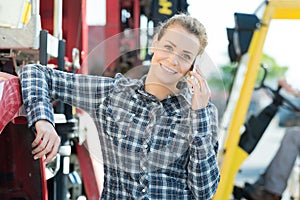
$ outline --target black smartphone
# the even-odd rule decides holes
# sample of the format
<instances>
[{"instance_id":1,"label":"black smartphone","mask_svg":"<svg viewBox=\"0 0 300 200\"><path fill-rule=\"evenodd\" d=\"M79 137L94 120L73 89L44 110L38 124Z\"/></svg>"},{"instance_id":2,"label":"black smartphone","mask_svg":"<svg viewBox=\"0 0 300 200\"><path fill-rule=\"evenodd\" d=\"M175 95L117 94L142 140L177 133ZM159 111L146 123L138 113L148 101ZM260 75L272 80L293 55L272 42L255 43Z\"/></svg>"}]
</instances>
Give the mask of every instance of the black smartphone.
<instances>
[{"instance_id":1,"label":"black smartphone","mask_svg":"<svg viewBox=\"0 0 300 200\"><path fill-rule=\"evenodd\" d=\"M196 72L195 62L196 60L195 58L191 66L190 71ZM193 93L193 86L189 83L188 82L189 87L189 91L190 91L192 95ZM188 73L189 78L190 76L193 82L195 79L194 77L189 74Z\"/></svg>"}]
</instances>

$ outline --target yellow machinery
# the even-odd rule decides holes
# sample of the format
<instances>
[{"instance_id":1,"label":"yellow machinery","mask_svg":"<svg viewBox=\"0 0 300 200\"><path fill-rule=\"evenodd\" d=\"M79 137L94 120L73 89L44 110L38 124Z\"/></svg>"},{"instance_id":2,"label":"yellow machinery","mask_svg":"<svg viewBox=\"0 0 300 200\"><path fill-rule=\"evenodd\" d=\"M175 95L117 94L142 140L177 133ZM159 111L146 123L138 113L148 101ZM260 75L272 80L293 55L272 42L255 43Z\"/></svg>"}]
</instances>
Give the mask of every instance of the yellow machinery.
<instances>
[{"instance_id":1,"label":"yellow machinery","mask_svg":"<svg viewBox=\"0 0 300 200\"><path fill-rule=\"evenodd\" d=\"M254 88L255 83L257 78L263 52L262 51L271 21L277 19L300 19L300 0L273 0L269 1L265 1L260 9L262 10L262 17L257 17L258 21L252 35L247 48L247 52L244 53L239 51L235 52L240 65L236 76L242 76L237 82L235 79L232 92L234 93L229 100L228 105L231 113L224 116L228 122L225 126L226 139L220 157L221 181L216 194L213 200L223 200L230 199L233 189L235 176L244 160L248 157L249 153L240 147L239 143L241 138L241 130L244 124L248 108ZM236 36L232 39L236 41Z\"/></svg>"}]
</instances>

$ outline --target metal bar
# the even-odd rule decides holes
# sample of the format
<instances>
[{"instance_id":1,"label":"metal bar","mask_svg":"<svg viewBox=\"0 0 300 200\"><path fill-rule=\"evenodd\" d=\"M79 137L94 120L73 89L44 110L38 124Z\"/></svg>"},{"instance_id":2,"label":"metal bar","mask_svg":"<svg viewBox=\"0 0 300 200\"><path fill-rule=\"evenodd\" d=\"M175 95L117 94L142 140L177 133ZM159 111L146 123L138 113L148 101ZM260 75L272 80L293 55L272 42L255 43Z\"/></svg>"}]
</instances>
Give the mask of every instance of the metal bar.
<instances>
[{"instance_id":1,"label":"metal bar","mask_svg":"<svg viewBox=\"0 0 300 200\"><path fill-rule=\"evenodd\" d=\"M47 65L48 61L47 47L47 43L48 31L44 30L41 30L40 33L39 51L39 58L40 64L45 65Z\"/></svg>"},{"instance_id":2,"label":"metal bar","mask_svg":"<svg viewBox=\"0 0 300 200\"><path fill-rule=\"evenodd\" d=\"M264 14L261 27L255 31L248 51L249 59L247 66L247 70L245 74L245 78L240 92L239 99L237 103L233 113L231 122L228 130L227 143L227 147L223 162L221 168L221 180L217 191L214 197L214 200L218 200L229 199L231 193L233 189L235 176L244 160L247 158L248 154L238 145L240 138L241 133L240 130L244 123L248 108L251 98L255 83L258 73L264 44L270 23L271 20L274 13L274 8L271 6L267 6L264 12Z\"/></svg>"},{"instance_id":3,"label":"metal bar","mask_svg":"<svg viewBox=\"0 0 300 200\"><path fill-rule=\"evenodd\" d=\"M58 58L57 56L58 62L58 69L64 71L65 69L65 62L64 58L65 56L65 49L66 45L65 40L59 40L58 49Z\"/></svg>"}]
</instances>

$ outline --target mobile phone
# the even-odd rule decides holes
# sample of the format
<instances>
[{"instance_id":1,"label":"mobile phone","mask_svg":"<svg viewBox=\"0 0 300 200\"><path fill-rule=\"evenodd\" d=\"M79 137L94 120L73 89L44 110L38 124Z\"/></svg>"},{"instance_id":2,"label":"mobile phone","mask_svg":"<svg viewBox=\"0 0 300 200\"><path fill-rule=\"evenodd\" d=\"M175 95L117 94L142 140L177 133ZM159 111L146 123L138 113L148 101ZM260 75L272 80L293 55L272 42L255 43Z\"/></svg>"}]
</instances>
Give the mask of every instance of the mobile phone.
<instances>
[{"instance_id":1,"label":"mobile phone","mask_svg":"<svg viewBox=\"0 0 300 200\"><path fill-rule=\"evenodd\" d=\"M196 58L195 58L192 64L190 69L192 70L190 71L194 71L195 69L195 64Z\"/></svg>"},{"instance_id":2,"label":"mobile phone","mask_svg":"<svg viewBox=\"0 0 300 200\"><path fill-rule=\"evenodd\" d=\"M190 72L191 71L196 72L195 61L197 60L195 59L192 64ZM192 95L194 93L193 86L191 84L187 84L189 85L189 90L191 93ZM196 81L195 77L191 76L189 77L193 80L191 81Z\"/></svg>"}]
</instances>

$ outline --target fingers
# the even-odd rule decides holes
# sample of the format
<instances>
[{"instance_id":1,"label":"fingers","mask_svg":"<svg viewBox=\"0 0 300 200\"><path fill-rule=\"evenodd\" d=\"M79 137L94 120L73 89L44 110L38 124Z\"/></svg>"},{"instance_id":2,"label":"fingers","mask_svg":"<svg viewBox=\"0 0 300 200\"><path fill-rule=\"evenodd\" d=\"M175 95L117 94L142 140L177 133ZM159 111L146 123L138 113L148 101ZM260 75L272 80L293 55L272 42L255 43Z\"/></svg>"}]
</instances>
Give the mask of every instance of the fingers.
<instances>
[{"instance_id":1,"label":"fingers","mask_svg":"<svg viewBox=\"0 0 300 200\"><path fill-rule=\"evenodd\" d=\"M191 85L192 85L193 89L192 108L193 110L197 110L206 107L211 96L211 92L207 82L203 74L200 70L198 66L196 68L196 72L191 71L190 73L193 78L189 78L188 80Z\"/></svg>"},{"instance_id":2,"label":"fingers","mask_svg":"<svg viewBox=\"0 0 300 200\"><path fill-rule=\"evenodd\" d=\"M195 91L195 92L210 93L210 90L207 82L204 75L201 71L197 65L196 70L196 72L191 71L191 76L192 76L197 80L190 82L196 90Z\"/></svg>"},{"instance_id":3,"label":"fingers","mask_svg":"<svg viewBox=\"0 0 300 200\"><path fill-rule=\"evenodd\" d=\"M38 124L38 121L35 126L36 128L36 137L34 141L32 143L33 148L32 153L34 155L34 159L38 159L44 157L42 156L46 156L45 162L49 162L56 156L60 143L60 138L57 134L54 128L50 122L46 121L40 122L40 120Z\"/></svg>"},{"instance_id":4,"label":"fingers","mask_svg":"<svg viewBox=\"0 0 300 200\"><path fill-rule=\"evenodd\" d=\"M32 143L32 147L36 147L40 142L42 138L42 134L36 134L36 138L35 139Z\"/></svg>"},{"instance_id":5,"label":"fingers","mask_svg":"<svg viewBox=\"0 0 300 200\"><path fill-rule=\"evenodd\" d=\"M59 140L55 142L53 146L52 151L50 151L50 153L46 155L45 163L51 162L56 155L58 151L60 144L60 138L57 139Z\"/></svg>"},{"instance_id":6,"label":"fingers","mask_svg":"<svg viewBox=\"0 0 300 200\"><path fill-rule=\"evenodd\" d=\"M50 162L56 156L60 143L60 138L58 137L54 137L56 138L51 139L44 137L40 142L40 144L33 149L32 154L34 155L34 159L39 159L43 157L44 156L46 156L46 158L45 162Z\"/></svg>"}]
</instances>

